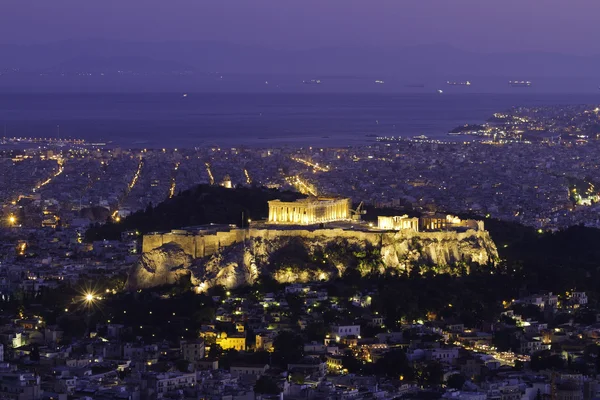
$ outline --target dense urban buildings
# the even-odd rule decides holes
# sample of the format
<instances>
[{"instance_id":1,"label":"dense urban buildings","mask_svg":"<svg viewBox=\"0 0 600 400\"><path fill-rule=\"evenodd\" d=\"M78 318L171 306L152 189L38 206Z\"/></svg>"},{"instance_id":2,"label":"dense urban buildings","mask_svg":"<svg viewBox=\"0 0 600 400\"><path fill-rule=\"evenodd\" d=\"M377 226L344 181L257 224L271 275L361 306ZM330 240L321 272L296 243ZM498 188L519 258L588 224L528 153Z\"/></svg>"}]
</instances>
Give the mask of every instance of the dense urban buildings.
<instances>
[{"instance_id":1,"label":"dense urban buildings","mask_svg":"<svg viewBox=\"0 0 600 400\"><path fill-rule=\"evenodd\" d=\"M0 399L153 399L160 398L201 399L309 398L316 399L429 398L469 400L590 400L600 396L597 271L594 231L598 226L599 143L592 131L599 116L594 107L518 108L495 115L487 125L460 129L448 140L380 138L364 145L337 147L292 146L179 149L128 149L74 141L5 139L0 148L1 247L0 276ZM240 213L221 193L239 193ZM464 133L483 136L482 141L456 141ZM219 188L221 198L212 199L210 189ZM249 198L253 193L268 197L265 201ZM116 237L100 237L107 231L119 233ZM231 221L216 220L233 214Z\"/></svg>"}]
</instances>

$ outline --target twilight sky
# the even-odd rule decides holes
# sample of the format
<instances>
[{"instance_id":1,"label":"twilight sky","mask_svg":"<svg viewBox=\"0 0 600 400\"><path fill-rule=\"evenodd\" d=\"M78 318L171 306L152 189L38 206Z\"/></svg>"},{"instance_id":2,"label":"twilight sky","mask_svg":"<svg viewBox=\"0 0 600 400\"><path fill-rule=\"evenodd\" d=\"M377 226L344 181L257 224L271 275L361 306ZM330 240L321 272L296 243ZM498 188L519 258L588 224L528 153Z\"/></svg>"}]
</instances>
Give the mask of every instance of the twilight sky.
<instances>
[{"instance_id":1,"label":"twilight sky","mask_svg":"<svg viewBox=\"0 0 600 400\"><path fill-rule=\"evenodd\" d=\"M0 43L28 44L67 39L105 38L138 41L186 40L209 40L297 49L341 45L394 46L445 43L467 50L491 52L503 51L548 51L579 54L600 54L600 25L596 22L600 11L600 1L596 0L0 0Z\"/></svg>"}]
</instances>

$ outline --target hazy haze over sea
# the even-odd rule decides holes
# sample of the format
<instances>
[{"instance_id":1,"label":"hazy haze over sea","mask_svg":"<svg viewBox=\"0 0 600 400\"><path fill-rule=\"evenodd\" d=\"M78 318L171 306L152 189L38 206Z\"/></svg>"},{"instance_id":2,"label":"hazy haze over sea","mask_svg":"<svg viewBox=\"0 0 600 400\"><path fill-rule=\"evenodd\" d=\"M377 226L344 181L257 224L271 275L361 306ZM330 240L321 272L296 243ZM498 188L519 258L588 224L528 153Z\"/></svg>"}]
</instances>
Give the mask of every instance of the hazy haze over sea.
<instances>
[{"instance_id":1,"label":"hazy haze over sea","mask_svg":"<svg viewBox=\"0 0 600 400\"><path fill-rule=\"evenodd\" d=\"M510 93L484 94L468 93L466 88L442 87L445 93L334 93L318 92L321 88L306 84L302 93L286 93L277 91L257 93L189 93L187 97L180 93L0 93L0 127L6 126L6 137L56 137L59 124L61 137L82 138L89 142L106 142L125 147L188 147L212 145L269 147L283 144L300 145L342 146L374 142L372 135L392 135L406 137L424 134L432 138L451 139L446 133L461 123L481 123L495 112L505 110L513 106L570 104L600 104L600 94L554 94L529 92L527 88L515 89Z\"/></svg>"}]
</instances>

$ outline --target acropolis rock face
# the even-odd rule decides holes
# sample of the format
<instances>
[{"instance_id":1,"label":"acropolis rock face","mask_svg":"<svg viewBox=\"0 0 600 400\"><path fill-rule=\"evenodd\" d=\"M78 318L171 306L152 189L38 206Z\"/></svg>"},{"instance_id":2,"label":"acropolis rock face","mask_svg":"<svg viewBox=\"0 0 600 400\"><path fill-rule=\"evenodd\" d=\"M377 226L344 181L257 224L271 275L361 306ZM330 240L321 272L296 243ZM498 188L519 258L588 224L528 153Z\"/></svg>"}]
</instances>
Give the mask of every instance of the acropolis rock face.
<instances>
[{"instance_id":1,"label":"acropolis rock face","mask_svg":"<svg viewBox=\"0 0 600 400\"><path fill-rule=\"evenodd\" d=\"M349 269L355 268L362 274L391 272L400 273L409 272L413 265L434 266L438 272L450 271L454 265L483 265L494 263L498 257L497 249L487 231L470 229L465 231L416 232L407 230L395 232L359 231L336 229L291 229L287 230L271 229L248 229L243 236L237 231L231 233L232 237L219 236L228 244L215 246L218 250L204 257L191 257L199 250L190 247L190 237L182 236L180 241L176 235L169 238L170 242L145 252L130 272L128 284L129 289L147 288L176 282L182 275L191 274L192 284L202 289L220 285L230 288L254 283L261 274L265 274L281 282L304 282L326 280L342 275Z\"/></svg>"},{"instance_id":2,"label":"acropolis rock face","mask_svg":"<svg viewBox=\"0 0 600 400\"><path fill-rule=\"evenodd\" d=\"M132 289L142 289L176 283L181 277L191 274L189 268L192 264L193 258L185 253L180 246L174 243L169 243L158 248L143 254L130 271L127 286Z\"/></svg>"}]
</instances>

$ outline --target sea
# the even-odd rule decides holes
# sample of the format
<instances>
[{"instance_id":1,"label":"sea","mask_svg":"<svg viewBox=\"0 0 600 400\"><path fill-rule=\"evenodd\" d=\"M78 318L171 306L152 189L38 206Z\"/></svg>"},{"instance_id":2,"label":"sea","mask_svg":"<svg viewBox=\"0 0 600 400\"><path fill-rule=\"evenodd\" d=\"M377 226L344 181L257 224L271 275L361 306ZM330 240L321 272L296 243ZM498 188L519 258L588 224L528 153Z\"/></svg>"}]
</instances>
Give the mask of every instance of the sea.
<instances>
[{"instance_id":1,"label":"sea","mask_svg":"<svg viewBox=\"0 0 600 400\"><path fill-rule=\"evenodd\" d=\"M374 142L376 136L391 136L407 138L423 135L433 139L455 140L447 134L452 128L467 123L482 123L494 113L518 106L600 104L600 93L567 94L529 93L527 89L513 93L283 93L5 93L0 93L0 132L6 137L54 137L84 139L85 141L129 148L188 148L209 146L254 147L298 146L352 146Z\"/></svg>"}]
</instances>

